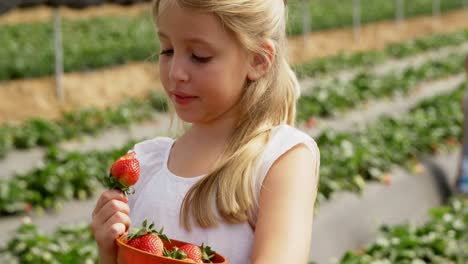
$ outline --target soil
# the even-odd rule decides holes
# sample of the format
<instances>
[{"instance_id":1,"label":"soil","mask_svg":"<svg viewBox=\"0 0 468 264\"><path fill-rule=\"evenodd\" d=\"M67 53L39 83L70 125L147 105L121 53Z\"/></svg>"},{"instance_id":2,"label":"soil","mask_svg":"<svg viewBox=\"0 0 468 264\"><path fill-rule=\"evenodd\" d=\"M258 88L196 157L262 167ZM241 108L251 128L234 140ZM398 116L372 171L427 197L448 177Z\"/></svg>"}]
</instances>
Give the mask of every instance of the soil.
<instances>
[{"instance_id":1,"label":"soil","mask_svg":"<svg viewBox=\"0 0 468 264\"><path fill-rule=\"evenodd\" d=\"M50 119L60 118L63 112L93 106L102 108L116 104L125 99L131 97L141 98L148 94L148 91L162 89L159 80L159 74L157 66L146 63L134 63L123 66L108 68L101 70L84 73L75 73L65 74L63 78L63 85L65 101L61 102L57 99L55 88L55 77L46 77L35 79L18 80L0 83L0 122L11 122L20 121L32 117L40 117Z\"/></svg>"},{"instance_id":2,"label":"soil","mask_svg":"<svg viewBox=\"0 0 468 264\"><path fill-rule=\"evenodd\" d=\"M0 123L8 121L20 121L32 117L41 117L51 119L60 118L64 110L72 110L91 106L104 107L116 104L128 97L143 97L151 90L161 90L157 66L149 63L133 63L121 66L117 66L85 73L75 73L65 74L64 78L65 102L59 102L55 95L55 84L54 77L48 77L0 82ZM380 22L365 25L361 28L359 41L353 38L353 30L348 28L323 31L310 34L305 45L303 36L291 38L289 44L290 60L292 64L308 61L314 58L327 56L341 52L350 52L382 48L389 43L402 41L436 33L456 31L468 27L468 11L456 11L442 14L437 21L430 17L421 17L409 19L401 24L397 24L393 21ZM118 6L114 12L121 12Z\"/></svg>"},{"instance_id":3,"label":"soil","mask_svg":"<svg viewBox=\"0 0 468 264\"><path fill-rule=\"evenodd\" d=\"M60 7L60 13L62 17L69 19L85 19L100 16L128 16L137 15L149 9L150 3L141 3L125 6L113 4L110 3L97 6L89 7L85 9L73 9L66 7ZM23 8L18 8L0 16L0 25L5 24L28 23L43 22L52 20L53 14L53 8L46 6L35 6L37 7Z\"/></svg>"}]
</instances>

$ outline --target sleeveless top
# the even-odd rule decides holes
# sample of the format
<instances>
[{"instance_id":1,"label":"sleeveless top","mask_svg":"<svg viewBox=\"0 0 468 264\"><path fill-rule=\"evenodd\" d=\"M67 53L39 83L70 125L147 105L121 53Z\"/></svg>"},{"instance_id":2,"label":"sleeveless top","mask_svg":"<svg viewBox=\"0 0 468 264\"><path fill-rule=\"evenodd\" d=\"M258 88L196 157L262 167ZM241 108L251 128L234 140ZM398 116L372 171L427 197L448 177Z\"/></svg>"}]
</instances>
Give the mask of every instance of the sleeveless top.
<instances>
[{"instance_id":1,"label":"sleeveless top","mask_svg":"<svg viewBox=\"0 0 468 264\"><path fill-rule=\"evenodd\" d=\"M134 187L136 193L129 195L130 216L132 223L132 227L140 227L145 217L149 223L154 221L157 231L164 226L164 233L170 238L187 242L197 245L204 243L227 258L230 264L249 264L253 244L254 231L248 222L237 224L231 224L220 221L217 227L205 229L199 227L191 221L192 231L188 232L180 225L179 218L181 204L185 195L192 185L205 176L203 175L191 178L180 177L172 173L167 166L168 159L174 140L166 137L159 137L136 144L133 149L140 164L140 178ZM316 171L311 173L311 177L316 177L317 184L319 173L319 151L315 142L310 136L295 128L287 125L280 125L272 129L270 138L265 150L257 162L256 172L252 180L254 181L253 188L258 200L262 183L270 168L277 159L291 148L299 144L305 144L315 156ZM311 186L311 190L317 187Z\"/></svg>"}]
</instances>

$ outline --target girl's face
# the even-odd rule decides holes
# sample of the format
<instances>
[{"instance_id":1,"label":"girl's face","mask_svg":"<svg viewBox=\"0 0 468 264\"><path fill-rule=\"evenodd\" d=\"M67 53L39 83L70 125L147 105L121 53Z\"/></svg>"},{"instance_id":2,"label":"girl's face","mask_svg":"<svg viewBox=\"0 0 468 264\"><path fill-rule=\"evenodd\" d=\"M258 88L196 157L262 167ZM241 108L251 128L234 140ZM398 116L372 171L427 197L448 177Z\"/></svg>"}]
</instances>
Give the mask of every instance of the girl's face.
<instances>
[{"instance_id":1,"label":"girl's face","mask_svg":"<svg viewBox=\"0 0 468 264\"><path fill-rule=\"evenodd\" d=\"M161 53L159 61L161 79L166 92L174 104L177 114L183 121L193 123L208 123L229 117L237 117L237 105L241 97L244 85L247 78L248 64L248 54L243 50L233 34L224 29L222 23L215 15L198 11L182 8L175 4L163 4L157 17L158 33L161 44Z\"/></svg>"}]
</instances>

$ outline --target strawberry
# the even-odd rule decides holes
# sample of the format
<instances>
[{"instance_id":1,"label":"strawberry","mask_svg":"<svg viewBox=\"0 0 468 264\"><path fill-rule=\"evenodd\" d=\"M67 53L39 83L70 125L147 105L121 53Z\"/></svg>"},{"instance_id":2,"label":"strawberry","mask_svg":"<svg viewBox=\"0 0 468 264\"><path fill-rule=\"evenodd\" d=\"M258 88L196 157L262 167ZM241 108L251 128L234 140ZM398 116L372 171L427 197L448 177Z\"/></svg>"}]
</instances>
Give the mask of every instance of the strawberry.
<instances>
[{"instance_id":1,"label":"strawberry","mask_svg":"<svg viewBox=\"0 0 468 264\"><path fill-rule=\"evenodd\" d=\"M138 230L138 229L128 235L126 239L126 243L130 246L135 248L158 256L162 256L164 251L164 247L162 239L166 240L166 241L170 242L169 238L163 234L163 229L157 232L154 228L154 222L147 228L147 220L145 219L142 224L142 228Z\"/></svg>"},{"instance_id":2,"label":"strawberry","mask_svg":"<svg viewBox=\"0 0 468 264\"><path fill-rule=\"evenodd\" d=\"M130 152L125 155L121 157L113 163L110 169L110 174L107 180L107 185L111 188L119 189L126 194L131 193L129 187L133 185L138 181L140 172L140 168L139 161L135 157L135 152Z\"/></svg>"},{"instance_id":3,"label":"strawberry","mask_svg":"<svg viewBox=\"0 0 468 264\"><path fill-rule=\"evenodd\" d=\"M205 247L203 243L200 247L192 244L186 244L182 246L177 250L186 254L187 258L194 260L196 264L207 263L212 263L211 260L214 256L217 253L210 248L211 247Z\"/></svg>"},{"instance_id":4,"label":"strawberry","mask_svg":"<svg viewBox=\"0 0 468 264\"><path fill-rule=\"evenodd\" d=\"M310 117L307 121L306 123L306 127L309 129L311 129L315 127L316 123L316 119L314 117Z\"/></svg>"}]
</instances>

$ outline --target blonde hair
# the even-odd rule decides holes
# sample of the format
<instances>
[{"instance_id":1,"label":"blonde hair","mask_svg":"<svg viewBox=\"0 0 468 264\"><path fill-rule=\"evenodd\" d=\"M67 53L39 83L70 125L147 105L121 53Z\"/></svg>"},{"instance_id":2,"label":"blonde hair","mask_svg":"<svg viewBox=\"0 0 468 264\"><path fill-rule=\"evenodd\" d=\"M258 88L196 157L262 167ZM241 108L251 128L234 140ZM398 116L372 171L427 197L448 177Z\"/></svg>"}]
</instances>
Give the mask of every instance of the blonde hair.
<instances>
[{"instance_id":1,"label":"blonde hair","mask_svg":"<svg viewBox=\"0 0 468 264\"><path fill-rule=\"evenodd\" d=\"M275 126L282 124L295 125L296 104L300 91L296 76L287 61L286 42L286 18L287 10L283 0L168 0L184 8L194 9L212 13L218 17L228 31L233 32L241 45L249 52L253 54L260 54L265 60L269 54L264 45L266 40L271 40L275 47L276 51L270 70L260 79L253 81L247 81L240 102L242 111L235 132L229 141L223 156L212 171L190 189L184 199L181 209L180 219L181 223L187 230L191 230L189 217L190 213L199 226L205 228L216 226L219 220L213 210L215 200L218 213L224 221L234 224L248 221L251 226L255 226L258 202L254 189L253 175L258 158L263 152L269 139L271 129ZM160 0L154 0L153 5L153 14L156 19L160 8Z\"/></svg>"}]
</instances>

